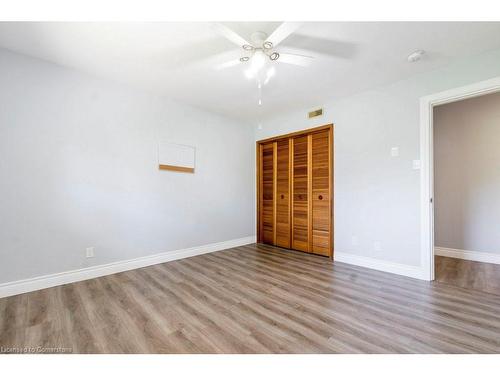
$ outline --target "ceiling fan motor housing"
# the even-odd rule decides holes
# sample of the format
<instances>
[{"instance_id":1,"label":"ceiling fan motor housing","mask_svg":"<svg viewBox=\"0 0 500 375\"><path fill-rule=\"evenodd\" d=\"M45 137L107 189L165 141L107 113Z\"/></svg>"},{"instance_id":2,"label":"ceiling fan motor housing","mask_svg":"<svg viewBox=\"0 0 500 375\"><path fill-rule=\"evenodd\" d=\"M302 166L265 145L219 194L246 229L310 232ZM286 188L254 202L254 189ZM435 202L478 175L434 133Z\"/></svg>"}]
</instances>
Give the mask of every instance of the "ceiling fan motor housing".
<instances>
[{"instance_id":1,"label":"ceiling fan motor housing","mask_svg":"<svg viewBox=\"0 0 500 375\"><path fill-rule=\"evenodd\" d=\"M265 32L260 31L256 31L251 34L251 42L252 42L254 46L263 46L264 42L265 43L268 36Z\"/></svg>"}]
</instances>

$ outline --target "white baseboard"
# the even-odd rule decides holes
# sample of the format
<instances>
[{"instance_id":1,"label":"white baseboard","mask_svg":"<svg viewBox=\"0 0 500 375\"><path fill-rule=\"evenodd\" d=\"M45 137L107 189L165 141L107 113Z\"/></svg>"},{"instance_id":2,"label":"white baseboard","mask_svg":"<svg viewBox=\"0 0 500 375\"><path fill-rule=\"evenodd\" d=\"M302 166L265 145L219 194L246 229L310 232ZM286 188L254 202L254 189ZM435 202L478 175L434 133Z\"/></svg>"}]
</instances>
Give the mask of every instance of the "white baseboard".
<instances>
[{"instance_id":1,"label":"white baseboard","mask_svg":"<svg viewBox=\"0 0 500 375\"><path fill-rule=\"evenodd\" d=\"M387 272L418 279L427 280L421 267L413 266L376 259L358 255L342 252L334 251L334 260L340 262L346 263L376 270Z\"/></svg>"},{"instance_id":2,"label":"white baseboard","mask_svg":"<svg viewBox=\"0 0 500 375\"><path fill-rule=\"evenodd\" d=\"M497 264L500 264L500 254L474 251L458 249L439 247L435 247L434 251L435 255L456 258L467 260L482 262Z\"/></svg>"},{"instance_id":3,"label":"white baseboard","mask_svg":"<svg viewBox=\"0 0 500 375\"><path fill-rule=\"evenodd\" d=\"M199 246L183 249L176 250L138 258L69 271L6 283L0 285L0 298L52 287L85 280L125 271L144 267L199 255L254 243L256 242L256 236L250 236L242 238Z\"/></svg>"}]
</instances>

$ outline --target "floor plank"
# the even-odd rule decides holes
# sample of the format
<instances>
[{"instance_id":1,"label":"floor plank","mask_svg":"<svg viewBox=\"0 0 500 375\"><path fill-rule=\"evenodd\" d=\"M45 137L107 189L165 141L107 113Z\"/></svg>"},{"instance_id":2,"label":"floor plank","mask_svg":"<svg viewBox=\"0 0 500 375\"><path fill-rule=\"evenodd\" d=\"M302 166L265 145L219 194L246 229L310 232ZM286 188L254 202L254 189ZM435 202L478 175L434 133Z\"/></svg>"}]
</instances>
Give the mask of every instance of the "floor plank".
<instances>
[{"instance_id":1,"label":"floor plank","mask_svg":"<svg viewBox=\"0 0 500 375\"><path fill-rule=\"evenodd\" d=\"M453 258L440 256L435 256L435 277L436 281L465 288L472 289L495 294L500 295L500 264L494 264Z\"/></svg>"},{"instance_id":2,"label":"floor plank","mask_svg":"<svg viewBox=\"0 0 500 375\"><path fill-rule=\"evenodd\" d=\"M76 283L0 299L0 346L4 348L40 347L45 348L66 348L75 353L500 353L500 296L443 282L431 283L331 261L326 258L280 249L265 245L248 245Z\"/></svg>"}]
</instances>

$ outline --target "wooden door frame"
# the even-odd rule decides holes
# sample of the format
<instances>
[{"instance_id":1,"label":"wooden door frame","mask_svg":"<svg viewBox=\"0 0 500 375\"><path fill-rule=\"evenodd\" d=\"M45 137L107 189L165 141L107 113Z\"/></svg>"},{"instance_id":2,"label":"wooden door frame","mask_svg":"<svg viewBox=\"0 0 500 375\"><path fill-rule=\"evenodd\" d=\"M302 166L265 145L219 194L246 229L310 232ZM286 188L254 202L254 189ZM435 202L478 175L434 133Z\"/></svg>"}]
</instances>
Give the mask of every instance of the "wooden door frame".
<instances>
[{"instance_id":1,"label":"wooden door frame","mask_svg":"<svg viewBox=\"0 0 500 375\"><path fill-rule=\"evenodd\" d=\"M286 138L292 139L296 137L310 134L325 130L329 130L330 139L329 158L329 168L331 181L329 194L330 198L330 203L329 208L331 221L330 236L330 253L329 258L333 260L334 248L334 142L334 123L324 125L284 134L256 141L256 210L257 214L256 219L256 223L257 243L261 242L262 233L261 232L260 214L261 210L260 204L261 180L261 176L260 172L261 168L260 146L267 143L274 142L281 139ZM289 197L290 201L290 214L292 217L292 212L293 200L290 192ZM293 175L289 175L290 184L292 184ZM290 161L290 169L293 169Z\"/></svg>"}]
</instances>

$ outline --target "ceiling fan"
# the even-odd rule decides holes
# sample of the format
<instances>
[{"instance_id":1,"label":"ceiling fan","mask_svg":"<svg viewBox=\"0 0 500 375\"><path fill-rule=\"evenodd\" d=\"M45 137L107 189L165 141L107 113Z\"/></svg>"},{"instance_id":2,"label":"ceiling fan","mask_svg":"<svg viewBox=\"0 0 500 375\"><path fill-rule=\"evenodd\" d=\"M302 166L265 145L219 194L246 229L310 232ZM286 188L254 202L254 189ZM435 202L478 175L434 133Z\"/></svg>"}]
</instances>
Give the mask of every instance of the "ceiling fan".
<instances>
[{"instance_id":1,"label":"ceiling fan","mask_svg":"<svg viewBox=\"0 0 500 375\"><path fill-rule=\"evenodd\" d=\"M259 30L251 34L251 43L223 24L217 23L213 25L215 31L220 35L242 48L244 54L241 58L228 61L217 66L218 69L223 69L241 64L248 64L249 68L244 72L248 79L256 77L261 69L267 61L284 63L301 66L307 66L314 58L310 56L280 52L276 50L279 44L299 28L302 23L296 22L284 22L269 36L265 33ZM266 80L268 80L274 73L274 66L268 70Z\"/></svg>"}]
</instances>

